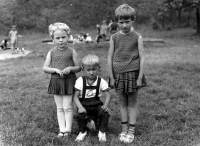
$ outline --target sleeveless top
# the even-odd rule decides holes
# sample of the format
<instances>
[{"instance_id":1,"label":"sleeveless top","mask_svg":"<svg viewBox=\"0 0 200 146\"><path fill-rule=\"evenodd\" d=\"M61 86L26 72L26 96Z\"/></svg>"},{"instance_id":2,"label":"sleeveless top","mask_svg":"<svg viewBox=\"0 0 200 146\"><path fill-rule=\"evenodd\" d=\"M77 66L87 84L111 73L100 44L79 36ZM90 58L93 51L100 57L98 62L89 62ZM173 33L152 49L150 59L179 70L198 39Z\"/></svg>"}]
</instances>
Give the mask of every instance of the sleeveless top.
<instances>
[{"instance_id":1,"label":"sleeveless top","mask_svg":"<svg viewBox=\"0 0 200 146\"><path fill-rule=\"evenodd\" d=\"M128 34L121 34L121 32L118 32L113 35L112 36L114 42L114 46L113 63L113 69L114 73L122 73L139 70L140 66L139 54L138 47L138 38L141 35L134 31Z\"/></svg>"},{"instance_id":2,"label":"sleeveless top","mask_svg":"<svg viewBox=\"0 0 200 146\"><path fill-rule=\"evenodd\" d=\"M73 57L73 48L68 47L63 50L60 50L56 47L50 50L50 52L51 60L50 65L52 68L56 68L62 70L63 70L67 67L72 66L74 66ZM54 73L53 72L52 77L60 76L56 73ZM75 75L75 73L71 73L68 75L73 74Z\"/></svg>"}]
</instances>

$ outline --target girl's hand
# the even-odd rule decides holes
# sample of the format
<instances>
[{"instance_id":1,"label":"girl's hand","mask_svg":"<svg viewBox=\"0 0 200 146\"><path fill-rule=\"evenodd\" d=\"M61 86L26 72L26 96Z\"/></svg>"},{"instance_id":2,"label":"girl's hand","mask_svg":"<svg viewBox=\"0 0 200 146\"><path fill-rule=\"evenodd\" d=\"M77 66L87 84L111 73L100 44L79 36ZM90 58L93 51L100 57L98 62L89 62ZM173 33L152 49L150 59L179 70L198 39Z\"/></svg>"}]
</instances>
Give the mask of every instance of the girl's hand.
<instances>
[{"instance_id":1,"label":"girl's hand","mask_svg":"<svg viewBox=\"0 0 200 146\"><path fill-rule=\"evenodd\" d=\"M105 105L104 105L101 107L105 112L109 112L109 110L107 106Z\"/></svg>"},{"instance_id":2,"label":"girl's hand","mask_svg":"<svg viewBox=\"0 0 200 146\"><path fill-rule=\"evenodd\" d=\"M57 69L54 71L62 77L62 71L58 69Z\"/></svg>"},{"instance_id":3,"label":"girl's hand","mask_svg":"<svg viewBox=\"0 0 200 146\"><path fill-rule=\"evenodd\" d=\"M78 109L78 113L86 113L86 109L83 107Z\"/></svg>"},{"instance_id":4,"label":"girl's hand","mask_svg":"<svg viewBox=\"0 0 200 146\"><path fill-rule=\"evenodd\" d=\"M110 78L110 87L111 89L115 88L115 79L114 78Z\"/></svg>"},{"instance_id":5,"label":"girl's hand","mask_svg":"<svg viewBox=\"0 0 200 146\"><path fill-rule=\"evenodd\" d=\"M70 72L70 68L68 67L66 68L61 72L65 75L68 75Z\"/></svg>"},{"instance_id":6,"label":"girl's hand","mask_svg":"<svg viewBox=\"0 0 200 146\"><path fill-rule=\"evenodd\" d=\"M142 78L138 78L136 82L137 82L137 87L138 89L142 87Z\"/></svg>"}]
</instances>

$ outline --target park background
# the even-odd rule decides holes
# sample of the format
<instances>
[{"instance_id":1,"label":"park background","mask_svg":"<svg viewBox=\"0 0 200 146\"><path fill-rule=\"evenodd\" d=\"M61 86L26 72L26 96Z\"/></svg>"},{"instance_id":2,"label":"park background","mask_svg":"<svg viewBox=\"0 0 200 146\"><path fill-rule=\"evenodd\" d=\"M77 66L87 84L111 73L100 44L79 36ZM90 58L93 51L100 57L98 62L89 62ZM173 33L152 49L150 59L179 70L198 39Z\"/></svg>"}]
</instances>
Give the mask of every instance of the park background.
<instances>
[{"instance_id":1,"label":"park background","mask_svg":"<svg viewBox=\"0 0 200 146\"><path fill-rule=\"evenodd\" d=\"M0 145L11 146L35 146L80 145L84 146L97 145L118 146L127 145L120 142L117 138L120 131L120 119L118 106L119 106L117 95L112 91L112 99L110 107L111 111L110 123L108 128L107 143L99 143L96 134L98 132L92 132L83 143L73 142L78 133L78 129L76 119L74 120L73 133L69 138L61 139L56 138L58 131L58 127L56 115L56 108L53 97L47 93L47 89L50 77L49 75L43 73L42 67L47 53L53 46L46 43L41 43L43 39L48 38L48 25L54 22L63 22L69 25L73 34L81 32L89 32L94 39L96 32L95 26L102 23L102 20L108 20L112 18L114 14L114 10L122 3L126 3L136 8L138 18L135 23L134 28L145 38L160 38L164 39L164 43L150 42L144 41L144 47L146 54L145 74L147 78L148 87L144 88L140 90L138 102L139 114L136 127L136 139L132 145L141 146L196 146L200 145L200 102L199 98L200 76L199 77L200 66L199 17L200 0L0 0L0 40L6 38L12 24L16 24L19 34L23 36L23 45L26 49L32 51L28 56L0 61L0 124ZM108 75L107 56L109 45L108 43L91 43L89 44L82 44L70 45L75 48L81 58L87 54L95 54L100 57L101 63L101 70L100 75L108 81ZM81 72L76 75L81 76Z\"/></svg>"}]
</instances>

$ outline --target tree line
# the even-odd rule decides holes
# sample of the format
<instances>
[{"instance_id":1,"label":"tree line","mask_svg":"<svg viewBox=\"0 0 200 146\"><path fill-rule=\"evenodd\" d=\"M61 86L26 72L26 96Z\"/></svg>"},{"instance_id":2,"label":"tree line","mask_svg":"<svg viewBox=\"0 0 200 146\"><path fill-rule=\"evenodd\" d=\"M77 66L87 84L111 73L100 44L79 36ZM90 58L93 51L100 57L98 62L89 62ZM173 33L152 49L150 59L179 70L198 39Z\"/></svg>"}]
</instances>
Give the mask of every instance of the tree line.
<instances>
[{"instance_id":1,"label":"tree line","mask_svg":"<svg viewBox=\"0 0 200 146\"><path fill-rule=\"evenodd\" d=\"M54 22L63 22L68 24L72 28L78 29L79 28L89 28L94 27L98 24L102 22L102 20L109 20L114 16L114 12L117 7L121 4L126 3L130 5L136 9L138 18L136 23L139 24L153 22L159 23L164 28L168 24L176 22L176 24L181 25L182 23L181 19L184 19L183 23L186 23L189 27L191 21L195 22L197 29L197 33L200 33L200 15L199 17L200 0L0 0L0 26L1 28L15 24L21 29L32 29L37 30L42 32L46 32L49 25Z\"/></svg>"}]
</instances>

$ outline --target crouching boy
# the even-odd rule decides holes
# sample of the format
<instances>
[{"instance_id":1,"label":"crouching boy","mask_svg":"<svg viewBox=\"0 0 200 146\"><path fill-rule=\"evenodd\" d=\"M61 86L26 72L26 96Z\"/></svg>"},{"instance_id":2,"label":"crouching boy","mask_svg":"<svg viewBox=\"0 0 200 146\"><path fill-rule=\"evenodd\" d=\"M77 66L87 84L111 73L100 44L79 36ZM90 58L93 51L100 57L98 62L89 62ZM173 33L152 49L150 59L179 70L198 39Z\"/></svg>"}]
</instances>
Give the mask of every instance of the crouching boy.
<instances>
[{"instance_id":1,"label":"crouching boy","mask_svg":"<svg viewBox=\"0 0 200 146\"><path fill-rule=\"evenodd\" d=\"M82 59L82 69L84 73L84 76L80 77L76 80L75 86L74 101L78 109L78 117L79 134L76 138L75 141L80 141L84 140L84 139L87 134L87 128L86 126L88 122L88 117L93 117L98 120L99 133L98 134L99 141L106 141L106 132L108 124L109 115L108 110L109 112L108 106L110 102L111 98L109 91L108 83L102 78L98 76L97 75L100 69L100 67L99 58L95 55L91 55L89 54ZM105 93L105 102L103 103L100 99L101 96L102 98L102 93Z\"/></svg>"}]
</instances>

